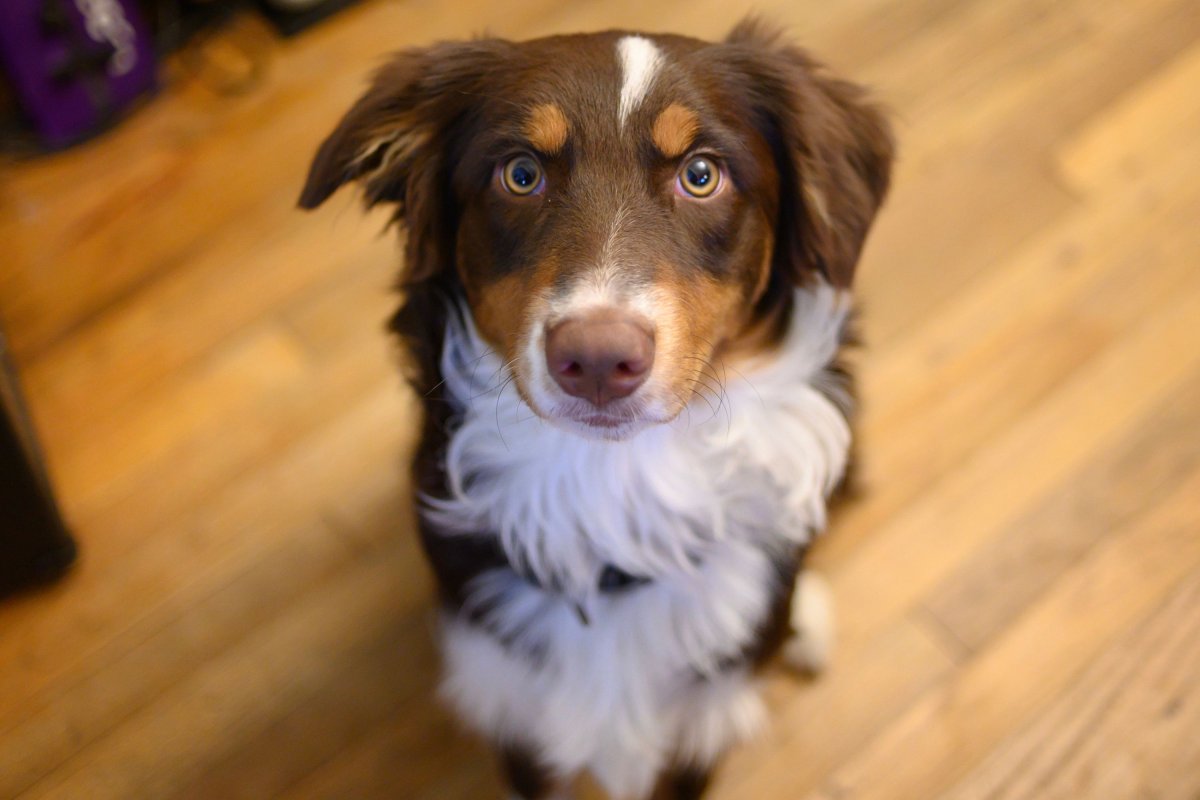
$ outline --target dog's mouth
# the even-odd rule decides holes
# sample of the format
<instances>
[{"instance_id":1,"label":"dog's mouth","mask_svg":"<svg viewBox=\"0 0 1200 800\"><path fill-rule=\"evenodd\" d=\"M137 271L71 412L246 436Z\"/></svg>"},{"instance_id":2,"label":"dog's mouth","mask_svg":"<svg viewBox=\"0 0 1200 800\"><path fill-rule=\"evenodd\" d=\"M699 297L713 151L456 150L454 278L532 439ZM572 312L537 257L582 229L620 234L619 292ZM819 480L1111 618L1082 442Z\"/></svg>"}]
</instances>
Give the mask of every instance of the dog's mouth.
<instances>
[{"instance_id":1,"label":"dog's mouth","mask_svg":"<svg viewBox=\"0 0 1200 800\"><path fill-rule=\"evenodd\" d=\"M614 417L603 414L594 414L575 418L574 421L587 426L603 429L615 429L623 427L629 424L632 420L625 418Z\"/></svg>"},{"instance_id":2,"label":"dog's mouth","mask_svg":"<svg viewBox=\"0 0 1200 800\"><path fill-rule=\"evenodd\" d=\"M646 429L669 422L676 415L663 413L647 407L641 402L625 402L598 407L592 403L576 402L560 403L548 413L534 412L544 419L554 425L587 438L615 441L625 440Z\"/></svg>"}]
</instances>

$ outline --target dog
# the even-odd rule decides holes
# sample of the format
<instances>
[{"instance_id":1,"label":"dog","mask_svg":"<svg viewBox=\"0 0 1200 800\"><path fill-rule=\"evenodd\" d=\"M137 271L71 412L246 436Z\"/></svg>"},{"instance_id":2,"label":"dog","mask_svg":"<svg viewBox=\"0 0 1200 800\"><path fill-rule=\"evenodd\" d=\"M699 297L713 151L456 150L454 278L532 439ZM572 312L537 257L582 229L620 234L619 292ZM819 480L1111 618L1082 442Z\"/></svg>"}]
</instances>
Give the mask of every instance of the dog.
<instances>
[{"instance_id":1,"label":"dog","mask_svg":"<svg viewBox=\"0 0 1200 800\"><path fill-rule=\"evenodd\" d=\"M854 392L841 355L852 342L851 283L865 238L888 189L894 145L887 119L859 87L839 79L768 26L748 19L720 42L618 31L513 42L487 38L403 51L387 62L316 153L299 204L313 210L343 184L357 181L368 205L387 204L406 233L401 306L390 323L409 353L408 378L425 407L424 426L414 462L422 543L439 587L445 698L466 724L496 745L513 795L528 800L564 796L575 776L588 771L614 798L699 798L722 754L754 733L765 717L754 678L778 653L813 670L827 657L830 622L820 586L800 565L849 467Z\"/></svg>"}]
</instances>

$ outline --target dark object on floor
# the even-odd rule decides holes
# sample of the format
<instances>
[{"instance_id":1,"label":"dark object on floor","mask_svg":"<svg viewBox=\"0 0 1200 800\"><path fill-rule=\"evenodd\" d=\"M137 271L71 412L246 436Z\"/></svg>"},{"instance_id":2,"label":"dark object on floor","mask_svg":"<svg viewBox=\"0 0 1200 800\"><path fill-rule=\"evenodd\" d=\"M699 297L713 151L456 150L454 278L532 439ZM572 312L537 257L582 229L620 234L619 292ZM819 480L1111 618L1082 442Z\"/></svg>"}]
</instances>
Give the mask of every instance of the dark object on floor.
<instances>
[{"instance_id":1,"label":"dark object on floor","mask_svg":"<svg viewBox=\"0 0 1200 800\"><path fill-rule=\"evenodd\" d=\"M358 0L259 0L258 4L264 14L284 36L293 36L332 15L358 2Z\"/></svg>"},{"instance_id":2,"label":"dark object on floor","mask_svg":"<svg viewBox=\"0 0 1200 800\"><path fill-rule=\"evenodd\" d=\"M6 0L0 4L0 64L9 77L17 99L46 147L59 148L79 141L107 128L143 94L155 85L155 60L150 32L132 0L110 0L81 4L66 0Z\"/></svg>"},{"instance_id":3,"label":"dark object on floor","mask_svg":"<svg viewBox=\"0 0 1200 800\"><path fill-rule=\"evenodd\" d=\"M7 355L4 339L0 333L0 597L57 578L65 572L76 559L76 544L66 530L57 508L31 425L23 405L12 364Z\"/></svg>"}]
</instances>

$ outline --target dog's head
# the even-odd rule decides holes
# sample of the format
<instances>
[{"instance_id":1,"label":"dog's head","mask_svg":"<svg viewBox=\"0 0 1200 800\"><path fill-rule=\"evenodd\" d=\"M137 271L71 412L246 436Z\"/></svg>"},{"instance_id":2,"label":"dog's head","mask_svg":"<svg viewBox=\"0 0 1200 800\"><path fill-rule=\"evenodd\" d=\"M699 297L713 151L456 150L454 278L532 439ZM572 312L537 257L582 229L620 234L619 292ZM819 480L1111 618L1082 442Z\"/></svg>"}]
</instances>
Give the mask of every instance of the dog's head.
<instances>
[{"instance_id":1,"label":"dog's head","mask_svg":"<svg viewBox=\"0 0 1200 800\"><path fill-rule=\"evenodd\" d=\"M719 44L672 36L608 33L554 37L520 43L488 39L402 52L377 72L371 86L319 149L299 203L313 209L348 180L361 182L368 204L393 203L408 235L402 284L411 290L433 281L462 293L480 333L505 361L522 396L538 416L593 437L619 438L674 418L704 385L706 367L733 352L769 348L784 331L794 286L817 280L848 288L868 229L887 188L893 150L888 126L855 86L827 76L818 64L753 23L743 23Z\"/></svg>"}]
</instances>

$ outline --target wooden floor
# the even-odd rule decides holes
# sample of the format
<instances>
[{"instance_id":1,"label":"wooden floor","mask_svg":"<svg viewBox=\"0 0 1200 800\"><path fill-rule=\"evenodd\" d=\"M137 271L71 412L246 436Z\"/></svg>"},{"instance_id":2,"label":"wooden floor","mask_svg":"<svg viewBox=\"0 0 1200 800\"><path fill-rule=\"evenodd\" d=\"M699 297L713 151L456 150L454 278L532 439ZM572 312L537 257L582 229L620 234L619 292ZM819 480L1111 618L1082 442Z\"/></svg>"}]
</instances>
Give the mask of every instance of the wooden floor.
<instances>
[{"instance_id":1,"label":"wooden floor","mask_svg":"<svg viewBox=\"0 0 1200 800\"><path fill-rule=\"evenodd\" d=\"M896 113L903 154L890 203L873 235L860 276L869 349L859 359L866 399L863 435L867 491L840 519L818 555L839 599L840 641L832 672L812 685L775 675L766 683L775 726L722 771L717 799L1200 799L1200 5L1194 0L791 0L755 3L849 75L871 84ZM308 158L382 51L486 30L511 37L624 25L718 37L742 12L726 0L454 2L368 2L294 42L278 43L252 20L239 30L270 55L263 83L234 97L178 73L162 97L104 139L50 159L4 166L0 184L0 303L67 513L85 549L78 571L54 589L0 605L0 798L499 798L490 760L435 704L428 576L417 556L401 470L416 424L381 330L397 248L347 195L309 217L292 210Z\"/></svg>"}]
</instances>

